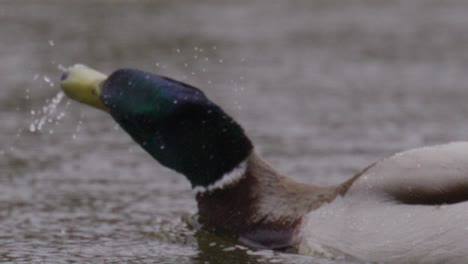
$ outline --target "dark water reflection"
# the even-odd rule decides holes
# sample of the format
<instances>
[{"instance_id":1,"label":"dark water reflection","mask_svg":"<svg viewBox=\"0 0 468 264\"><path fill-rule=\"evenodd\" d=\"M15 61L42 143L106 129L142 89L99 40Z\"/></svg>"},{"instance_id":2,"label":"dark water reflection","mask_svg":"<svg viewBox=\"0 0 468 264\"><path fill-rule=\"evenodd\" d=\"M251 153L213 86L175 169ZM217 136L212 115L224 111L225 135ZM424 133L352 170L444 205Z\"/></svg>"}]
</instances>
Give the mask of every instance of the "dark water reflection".
<instances>
[{"instance_id":1,"label":"dark water reflection","mask_svg":"<svg viewBox=\"0 0 468 264\"><path fill-rule=\"evenodd\" d=\"M0 261L21 262L94 262L220 263L229 260L233 263L330 263L320 259L246 249L230 241L204 233L196 233L182 220L196 211L193 196L185 179L160 166L134 144L104 113L63 100L45 122L41 131L29 131L30 125L44 117L43 109L58 92L59 65L67 66L78 62L87 64L106 72L122 67L135 67L171 76L197 85L242 123L262 154L284 173L306 182L333 183L341 181L375 160L410 147L468 139L468 1L340 1L236 1L231 3L215 1L149 1L135 3L128 1L0 1L0 121Z\"/></svg>"}]
</instances>

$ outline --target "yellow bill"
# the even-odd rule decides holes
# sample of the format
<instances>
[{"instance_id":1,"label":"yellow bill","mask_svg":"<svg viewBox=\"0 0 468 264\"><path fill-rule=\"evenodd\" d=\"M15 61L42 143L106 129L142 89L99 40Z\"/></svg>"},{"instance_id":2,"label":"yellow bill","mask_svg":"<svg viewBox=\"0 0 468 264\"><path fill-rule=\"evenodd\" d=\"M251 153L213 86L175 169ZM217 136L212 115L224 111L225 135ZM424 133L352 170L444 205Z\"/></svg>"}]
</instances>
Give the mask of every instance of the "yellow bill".
<instances>
[{"instance_id":1,"label":"yellow bill","mask_svg":"<svg viewBox=\"0 0 468 264\"><path fill-rule=\"evenodd\" d=\"M76 65L69 67L66 72L62 75L61 82L61 87L65 94L72 99L77 101L100 109L106 111L108 111L106 106L103 103L100 96L101 93L100 86L103 81L107 79L107 75L81 64L76 64Z\"/></svg>"}]
</instances>

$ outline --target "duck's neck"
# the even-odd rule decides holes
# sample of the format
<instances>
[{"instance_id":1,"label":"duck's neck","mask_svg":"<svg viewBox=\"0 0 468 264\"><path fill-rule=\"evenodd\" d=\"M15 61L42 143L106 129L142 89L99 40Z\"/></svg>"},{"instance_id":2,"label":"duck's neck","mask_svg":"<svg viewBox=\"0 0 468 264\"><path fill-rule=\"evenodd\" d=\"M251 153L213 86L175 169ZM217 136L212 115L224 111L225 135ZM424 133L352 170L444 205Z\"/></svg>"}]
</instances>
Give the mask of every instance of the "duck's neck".
<instances>
[{"instance_id":1,"label":"duck's neck","mask_svg":"<svg viewBox=\"0 0 468 264\"><path fill-rule=\"evenodd\" d=\"M301 221L303 215L334 199L342 190L341 186L323 187L299 183L279 174L253 151L246 160L245 171L236 181L232 181L223 186L197 193L196 197L201 220L205 227L235 235L244 243L257 247L277 249L288 249L294 247L293 236Z\"/></svg>"}]
</instances>

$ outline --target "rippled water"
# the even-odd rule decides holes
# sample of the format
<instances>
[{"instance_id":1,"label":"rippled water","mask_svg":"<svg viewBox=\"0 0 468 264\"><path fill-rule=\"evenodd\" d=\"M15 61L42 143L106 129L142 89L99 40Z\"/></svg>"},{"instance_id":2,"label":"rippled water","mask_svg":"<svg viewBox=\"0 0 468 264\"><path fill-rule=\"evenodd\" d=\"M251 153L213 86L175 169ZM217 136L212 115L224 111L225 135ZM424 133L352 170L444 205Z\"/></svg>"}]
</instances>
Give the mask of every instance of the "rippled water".
<instances>
[{"instance_id":1,"label":"rippled water","mask_svg":"<svg viewBox=\"0 0 468 264\"><path fill-rule=\"evenodd\" d=\"M215 1L150 1L134 4L129 1L0 1L0 121L0 261L23 262L103 262L136 261L166 263L217 263L229 260L233 263L330 263L322 259L246 249L227 239L193 231L189 220L196 207L188 182L182 177L160 166L145 153L104 113L61 98L57 85L61 67L77 63L84 63L108 73L119 67L135 67L164 74L199 86L214 100L239 120L255 143L258 150L282 172L305 182L338 183L375 160L410 147L468 139L468 1L401 0L397 1L325 1L238 1L230 3Z\"/></svg>"}]
</instances>

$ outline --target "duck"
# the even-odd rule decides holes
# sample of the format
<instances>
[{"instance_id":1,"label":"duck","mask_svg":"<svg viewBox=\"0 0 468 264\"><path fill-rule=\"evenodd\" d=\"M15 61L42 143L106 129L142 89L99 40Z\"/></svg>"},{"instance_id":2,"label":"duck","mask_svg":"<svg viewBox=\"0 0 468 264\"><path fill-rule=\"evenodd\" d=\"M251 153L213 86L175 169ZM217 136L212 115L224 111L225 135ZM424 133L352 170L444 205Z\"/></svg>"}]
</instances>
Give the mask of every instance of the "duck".
<instances>
[{"instance_id":1,"label":"duck","mask_svg":"<svg viewBox=\"0 0 468 264\"><path fill-rule=\"evenodd\" d=\"M322 186L299 182L278 172L258 152L240 124L196 87L164 76L131 68L119 69L108 75L83 65L78 64L68 68L62 75L60 84L63 91L69 98L107 112L124 131L159 163L185 176L190 183L197 203L199 219L204 229L210 232L228 234L245 246L334 259L388 263L468 263L468 142L456 142L407 150L376 162L339 184Z\"/></svg>"}]
</instances>

